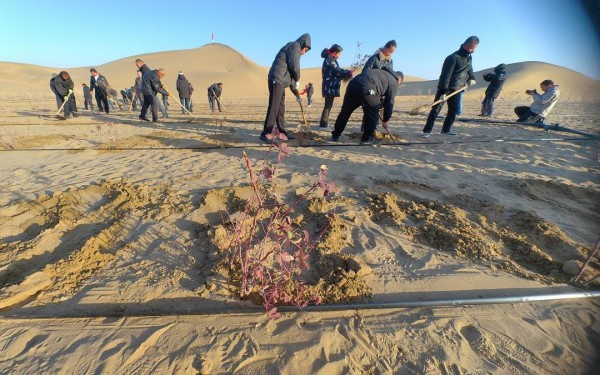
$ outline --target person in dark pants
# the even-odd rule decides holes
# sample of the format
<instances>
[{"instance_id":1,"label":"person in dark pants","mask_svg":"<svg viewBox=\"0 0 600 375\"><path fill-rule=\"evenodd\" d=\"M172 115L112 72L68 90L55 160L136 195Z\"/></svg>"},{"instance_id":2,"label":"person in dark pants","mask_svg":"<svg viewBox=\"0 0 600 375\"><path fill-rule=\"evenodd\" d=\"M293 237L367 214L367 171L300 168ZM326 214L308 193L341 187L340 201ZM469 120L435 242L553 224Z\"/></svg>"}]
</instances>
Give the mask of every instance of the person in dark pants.
<instances>
[{"instance_id":1,"label":"person in dark pants","mask_svg":"<svg viewBox=\"0 0 600 375\"><path fill-rule=\"evenodd\" d=\"M56 90L61 97L61 106L63 106L64 113L64 117L59 117L64 120L68 118L72 115L77 118L77 110L75 106L75 100L73 94L74 84L69 74L65 71L62 71L54 78Z\"/></svg>"},{"instance_id":2,"label":"person in dark pants","mask_svg":"<svg viewBox=\"0 0 600 375\"><path fill-rule=\"evenodd\" d=\"M215 83L208 88L207 91L208 98L210 110L214 113L215 106L215 102L216 102L219 112L221 112L222 111L220 98L222 94L222 90L223 84L219 82L220 83Z\"/></svg>"},{"instance_id":3,"label":"person in dark pants","mask_svg":"<svg viewBox=\"0 0 600 375\"><path fill-rule=\"evenodd\" d=\"M137 76L139 79L139 88L140 90L139 95L139 99L142 106L143 106L144 100L144 96L141 92L141 84L143 75L152 70L140 59L136 59L135 62L136 67L138 68L138 72ZM136 81L136 85L138 81L138 79L137 78ZM158 106L158 101L156 104L157 108Z\"/></svg>"},{"instance_id":4,"label":"person in dark pants","mask_svg":"<svg viewBox=\"0 0 600 375\"><path fill-rule=\"evenodd\" d=\"M475 36L468 37L458 50L447 57L444 62L438 83L437 90L434 101L442 100L440 103L432 107L423 130L421 137L425 138L429 137L434 125L435 121L445 102L448 102L448 110L440 134L454 136L458 134L450 131L455 120L460 103L460 95L455 95L451 97L446 101L446 95L455 91L467 85L471 86L476 84L474 77L472 66L472 59L471 55L479 44L479 38Z\"/></svg>"},{"instance_id":5,"label":"person in dark pants","mask_svg":"<svg viewBox=\"0 0 600 375\"><path fill-rule=\"evenodd\" d=\"M289 139L293 139L292 135L287 133L285 127L285 88L289 86L295 96L297 101L301 101L298 93L300 74L300 57L310 50L311 46L311 39L309 34L305 33L293 42L289 42L279 50L269 71L268 78L269 102L263 129L259 137L261 141L269 143L273 141L266 136L271 134L276 125L279 131Z\"/></svg>"},{"instance_id":6,"label":"person in dark pants","mask_svg":"<svg viewBox=\"0 0 600 375\"><path fill-rule=\"evenodd\" d=\"M95 68L91 68L90 71L91 75L90 80L90 92L94 92L98 107L98 110L107 114L109 114L109 108L108 97L110 89L108 82L105 77L99 74Z\"/></svg>"},{"instance_id":7,"label":"person in dark pants","mask_svg":"<svg viewBox=\"0 0 600 375\"><path fill-rule=\"evenodd\" d=\"M83 94L84 98L84 105L85 111L88 111L88 109L93 111L94 107L90 89L85 83L82 83Z\"/></svg>"},{"instance_id":8,"label":"person in dark pants","mask_svg":"<svg viewBox=\"0 0 600 375\"><path fill-rule=\"evenodd\" d=\"M386 130L388 127L388 122L392 115L396 93L398 86L400 72L395 72L392 74L386 70L378 69L372 69L360 74L349 82L344 98L341 111L336 119L334 131L332 133L332 141L338 141L340 136L344 130L351 115L358 107L362 106L363 110L364 125L363 133L360 144L369 144L374 142L374 132L379 120L379 109L383 107L382 125Z\"/></svg>"},{"instance_id":9,"label":"person in dark pants","mask_svg":"<svg viewBox=\"0 0 600 375\"><path fill-rule=\"evenodd\" d=\"M180 101L182 106L183 106L182 110L182 114L185 114L184 107L187 111L191 112L190 103L190 99L193 92L193 86L189 82L181 70L178 74L178 78L176 82L176 88L178 92Z\"/></svg>"},{"instance_id":10,"label":"person in dark pants","mask_svg":"<svg viewBox=\"0 0 600 375\"><path fill-rule=\"evenodd\" d=\"M342 54L343 48L337 44L333 44L330 49L325 48L321 53L321 57L324 58L322 69L322 94L324 98L324 107L321 116L319 127L322 128L327 128L329 115L334 102L335 97L340 97L340 92L341 80L346 77L351 78L354 72L340 68L337 61Z\"/></svg>"},{"instance_id":11,"label":"person in dark pants","mask_svg":"<svg viewBox=\"0 0 600 375\"><path fill-rule=\"evenodd\" d=\"M492 115L493 111L493 106L495 99L497 99L502 89L504 83L507 77L505 68L505 64L500 64L496 66L493 73L489 73L483 74L483 79L488 82L490 82L487 88L485 93L485 97L482 103L481 116L488 117Z\"/></svg>"},{"instance_id":12,"label":"person in dark pants","mask_svg":"<svg viewBox=\"0 0 600 375\"><path fill-rule=\"evenodd\" d=\"M538 93L537 90L526 90L525 93L533 97L533 102L530 107L524 106L519 106L514 109L516 115L519 117L517 122L524 122L543 123L545 119L553 108L557 101L560 95L560 87L551 80L543 80L540 85L543 94Z\"/></svg>"},{"instance_id":13,"label":"person in dark pants","mask_svg":"<svg viewBox=\"0 0 600 375\"><path fill-rule=\"evenodd\" d=\"M139 106L143 106L143 95L141 91L142 76L142 72L138 70L136 73L137 75L135 80L133 89L134 95L133 109L137 109L139 102Z\"/></svg>"},{"instance_id":14,"label":"person in dark pants","mask_svg":"<svg viewBox=\"0 0 600 375\"><path fill-rule=\"evenodd\" d=\"M161 80L166 75L165 70L161 68L162 69L153 70L146 72L143 76L141 89L144 99L139 118L144 121L149 121L145 116L147 110L150 108L152 116L152 122L156 123L158 122L157 103L155 102L156 94L160 93L164 95L168 95L168 93L163 87Z\"/></svg>"}]
</instances>

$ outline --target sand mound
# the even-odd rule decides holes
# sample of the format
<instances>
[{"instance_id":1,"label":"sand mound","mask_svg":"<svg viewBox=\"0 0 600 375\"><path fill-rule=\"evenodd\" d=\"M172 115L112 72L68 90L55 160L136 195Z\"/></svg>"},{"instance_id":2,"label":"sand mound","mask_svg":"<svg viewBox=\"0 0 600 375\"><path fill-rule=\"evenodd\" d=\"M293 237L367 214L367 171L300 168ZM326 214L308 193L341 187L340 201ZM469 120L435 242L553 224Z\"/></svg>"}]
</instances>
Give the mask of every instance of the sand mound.
<instances>
[{"instance_id":1,"label":"sand mound","mask_svg":"<svg viewBox=\"0 0 600 375\"><path fill-rule=\"evenodd\" d=\"M175 84L178 72L182 70L195 89L194 100L204 104L206 100L205 91L214 82L224 82L223 105L229 105L229 99L265 98L268 94L267 79L268 67L261 67L240 53L228 46L215 43L192 49L161 52L132 56L96 66L99 72L106 76L112 87L118 91L133 86L136 75L135 58L142 58L150 68L165 68L168 74L163 81L167 88L176 95ZM527 102L529 97L524 94L525 89L538 87L540 82L545 79L552 79L562 87L562 100L597 100L600 96L600 85L597 81L569 69L541 62L521 62L507 65L507 71L510 76L504 87L502 95ZM0 62L0 68L7 73L0 78L0 99L30 99L53 98L48 86L51 74L63 70L69 71L76 85L76 98L81 99L81 83L89 83L89 67L66 68L62 67L53 68L24 64ZM406 72L407 76L404 84L399 91L399 95L434 95L437 81L413 77ZM321 96L321 68L302 69L301 78L301 86L313 81L316 97ZM492 67L475 73L478 84L467 92L468 96L483 97L487 84L481 76L494 68ZM341 85L343 91L347 85Z\"/></svg>"},{"instance_id":2,"label":"sand mound","mask_svg":"<svg viewBox=\"0 0 600 375\"><path fill-rule=\"evenodd\" d=\"M409 193L403 192L404 181L386 182L386 186L401 188L397 193L384 193L371 196L369 209L371 218L377 222L386 223L399 227L402 233L414 241L472 260L485 264L494 270L498 269L531 279L547 283L567 282L571 276L562 271L563 264L570 259L583 259L591 250L571 239L557 226L541 218L534 213L517 210L508 210L501 205L489 203L469 196L459 195L452 197L449 204L426 199L417 199ZM595 190L582 189L594 199L599 199L600 195ZM545 184L556 194L562 189L559 185L549 183Z\"/></svg>"},{"instance_id":3,"label":"sand mound","mask_svg":"<svg viewBox=\"0 0 600 375\"><path fill-rule=\"evenodd\" d=\"M360 300L370 296L371 292L364 278L372 271L365 264L349 255L340 254L340 248L346 244L349 237L348 228L337 215L330 216L337 206L347 205L347 200L341 199L325 200L321 198L311 198L309 204L297 209L293 209L289 214L298 232L305 230L312 236L318 237L325 229L325 233L318 241L313 252L309 253L310 268L301 277L307 284L306 294L326 303L340 303ZM245 208L255 191L249 186L239 186L230 188L211 190L202 199L203 203L200 208L201 215L207 219L206 236L210 238L214 247L221 252L223 259L227 258L228 251L236 251L237 242L232 242L233 238L240 233L244 241L250 241L245 237L255 223L251 218L258 215L261 228L271 225L274 215L282 209L286 210L291 206L277 207L255 211L257 207ZM240 283L240 270L221 263L220 271L236 284ZM258 298L252 292L247 298L258 302ZM233 225L234 221L241 221L238 225ZM278 267L276 263L269 267ZM267 261L274 261L271 256ZM239 289L236 294L240 294Z\"/></svg>"},{"instance_id":4,"label":"sand mound","mask_svg":"<svg viewBox=\"0 0 600 375\"><path fill-rule=\"evenodd\" d=\"M588 100L600 100L600 82L570 69L547 63L530 61L505 65L508 77L504 85L500 98L518 100L522 100L526 104L531 101L529 96L523 92L527 89L539 88L539 83L546 79L551 79L561 87L561 100L577 101ZM418 82L408 82L401 87L398 95L435 95L437 84L437 80ZM468 90L466 95L470 97L484 97L488 83L483 80L483 74L493 71L494 67L475 72L476 85Z\"/></svg>"},{"instance_id":5,"label":"sand mound","mask_svg":"<svg viewBox=\"0 0 600 375\"><path fill-rule=\"evenodd\" d=\"M70 298L96 273L115 260L118 253L125 250L138 220L158 221L189 208L189 204L170 192L168 188L152 189L142 185L135 185L125 181L108 181L97 185L66 192L57 192L51 196L41 195L34 201L24 202L0 209L0 289L22 283L41 270L50 281L46 290L36 299L40 303ZM6 298L15 293L24 293L24 290L12 289L2 297Z\"/></svg>"}]
</instances>

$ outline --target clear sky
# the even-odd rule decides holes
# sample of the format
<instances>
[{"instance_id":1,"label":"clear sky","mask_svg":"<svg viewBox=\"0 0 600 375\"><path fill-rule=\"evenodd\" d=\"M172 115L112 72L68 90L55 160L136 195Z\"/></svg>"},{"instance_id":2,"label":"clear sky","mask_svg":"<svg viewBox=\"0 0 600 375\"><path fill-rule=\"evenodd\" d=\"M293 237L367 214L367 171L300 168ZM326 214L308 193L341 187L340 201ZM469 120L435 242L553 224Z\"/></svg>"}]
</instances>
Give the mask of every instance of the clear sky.
<instances>
[{"instance_id":1,"label":"clear sky","mask_svg":"<svg viewBox=\"0 0 600 375\"><path fill-rule=\"evenodd\" d=\"M581 0L395 0L361 1L307 0L303 1L271 0L194 0L169 1L145 0L106 0L94 1L72 0L55 1L41 0L0 0L0 61L21 62L57 68L95 66L121 58L152 52L195 48L211 42L211 33L215 33L215 41L232 47L260 65L269 66L279 48L306 32L311 33L313 49L301 59L302 68L319 67L322 63L320 51L335 42L345 48L339 61L342 66L351 65L357 53L357 43L361 41L360 52L370 54L391 39L397 40L398 48L394 55L394 66L406 74L436 80L444 58L459 47L469 35L478 35L481 43L473 56L475 70L490 68L498 64L526 61L542 61L570 68L600 80L600 39Z\"/></svg>"}]
</instances>

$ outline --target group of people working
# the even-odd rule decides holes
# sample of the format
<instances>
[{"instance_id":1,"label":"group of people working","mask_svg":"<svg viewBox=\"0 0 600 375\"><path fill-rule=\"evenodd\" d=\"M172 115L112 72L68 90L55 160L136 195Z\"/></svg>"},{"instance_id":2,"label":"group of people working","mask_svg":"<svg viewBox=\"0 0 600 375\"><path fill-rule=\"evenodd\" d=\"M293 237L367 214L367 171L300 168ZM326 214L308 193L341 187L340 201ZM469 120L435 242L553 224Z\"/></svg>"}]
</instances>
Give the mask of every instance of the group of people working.
<instances>
[{"instance_id":1,"label":"group of people working","mask_svg":"<svg viewBox=\"0 0 600 375\"><path fill-rule=\"evenodd\" d=\"M354 71L341 68L337 61L344 50L338 43L322 50L321 56L324 60L322 67L322 93L324 101L319 127L328 129L328 121L335 98L340 96L341 80L349 80L340 111L334 125L331 140L338 141L352 113L361 106L363 113L361 144L373 143L375 130L380 120L384 129L388 130L388 123L392 115L398 87L404 82L403 72L394 70L392 56L398 46L394 40L390 40L366 61L359 75L354 76ZM311 37L307 32L294 41L286 44L277 53L268 74L269 101L262 132L259 137L261 141L271 143L277 138L293 139L293 135L287 131L285 121L285 91L288 87L296 97L297 101L301 103L300 95L307 94L309 108L312 104L313 86L311 82L300 93L300 57L311 49ZM443 64L434 100L421 135L425 138L430 137L436 120L444 104L448 107L440 134L455 137L452 126L461 108L462 94L467 88L476 84L472 66L472 55L479 44L478 36L470 36L461 45L459 49L446 57ZM164 69L150 69L140 58L134 62L138 70L131 99L134 103L136 95L141 104L140 120L157 122L160 105L156 95L161 94L167 99L171 95L160 81L167 75ZM545 80L540 84L541 93L534 89L525 91L533 98L533 105L514 108L520 122L542 122L556 103L560 94L560 87L550 80ZM63 70L51 80L50 86L56 96L57 106L64 108L64 118L78 115L73 94L73 83L68 73ZM83 84L85 107L93 106L90 94L94 93L99 111L108 113L111 89L105 77L92 68L90 72L90 87ZM507 76L505 64L500 64L491 72L483 75L483 79L489 82L482 105L481 116L491 116L495 99L497 99ZM176 82L182 113L192 111L191 99L194 89L180 70ZM219 82L211 85L207 92L210 109L222 111L221 99L223 84ZM146 117L149 110L151 114L151 120ZM163 114L168 117L164 108Z\"/></svg>"},{"instance_id":2,"label":"group of people working","mask_svg":"<svg viewBox=\"0 0 600 375\"><path fill-rule=\"evenodd\" d=\"M388 130L388 123L393 113L394 101L398 87L403 83L404 77L402 72L394 70L392 56L397 47L396 42L392 39L370 57L363 66L361 73L354 77L354 71L341 68L337 62L343 50L339 44L333 44L330 49L325 48L320 54L324 60L322 68L322 92L324 104L319 127L328 129L328 120L335 98L340 96L341 80L350 79L343 101L341 110L336 119L331 140L338 141L352 113L361 106L363 115L361 144L374 143L374 131L380 120L384 129ZM311 36L307 33L282 47L277 54L268 74L269 103L262 133L258 137L265 142L272 143L276 137L273 132L277 127L277 134L283 134L288 140L294 137L285 128L285 90L288 86L299 102L300 57L311 49ZM457 136L452 130L452 126L462 105L462 92L476 83L472 65L472 55L479 44L479 37L471 36L462 43L459 49L451 54L444 60L434 100L437 104L432 106L421 135L424 139L430 137L436 120L444 104L448 106L440 134L450 136ZM541 94L534 89L525 92L533 97L532 106L514 108L520 122L542 122L556 103L560 94L560 87L550 80L546 80L541 83ZM491 72L483 75L484 80L490 82L482 105L481 116L492 116L494 101L499 95L507 76L505 64L500 64Z\"/></svg>"},{"instance_id":3,"label":"group of people working","mask_svg":"<svg viewBox=\"0 0 600 375\"><path fill-rule=\"evenodd\" d=\"M137 77L128 94L126 90L121 90L124 105L131 101L132 108L136 109L136 103L140 103L141 111L139 119L145 121L150 121L147 117L147 112L150 111L152 122L158 122L158 109L162 112L164 117L168 117L167 107L169 106L168 99L171 95L162 84L161 79L165 77L166 73L164 69L151 70L141 59L137 59L135 63L137 70ZM118 101L117 92L111 88L106 77L99 73L95 68L90 68L90 85L82 84L85 110L94 110L92 93L95 97L98 111L108 114L115 104L121 109L121 105ZM74 93L74 84L68 72L62 71L57 74L53 74L50 84L51 91L55 94L57 108L64 111L64 116L57 116L61 119L65 120L69 118L78 116L77 106ZM176 83L182 114L192 111L191 97L194 90L184 74L180 70ZM221 112L222 108L220 99L223 91L223 85L220 81L208 87L208 96L209 108L214 112L216 108ZM162 102L158 98L159 93L163 96Z\"/></svg>"}]
</instances>

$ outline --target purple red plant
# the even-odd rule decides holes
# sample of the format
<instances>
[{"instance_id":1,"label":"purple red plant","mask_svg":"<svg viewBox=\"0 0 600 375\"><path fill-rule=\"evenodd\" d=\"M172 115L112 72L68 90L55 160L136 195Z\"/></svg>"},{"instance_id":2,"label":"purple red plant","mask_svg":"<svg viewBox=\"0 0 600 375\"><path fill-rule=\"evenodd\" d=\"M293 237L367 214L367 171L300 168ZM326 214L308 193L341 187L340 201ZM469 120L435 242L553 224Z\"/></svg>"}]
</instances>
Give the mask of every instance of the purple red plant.
<instances>
[{"instance_id":1,"label":"purple red plant","mask_svg":"<svg viewBox=\"0 0 600 375\"><path fill-rule=\"evenodd\" d=\"M302 307L310 303L317 304L321 302L320 297L311 294L301 274L310 268L310 258L316 244L329 228L327 225L313 240L307 230L302 230L292 218L298 204L319 189L323 191L323 196L329 196L337 191L336 185L327 180L327 166L321 166L317 179L305 193L298 196L293 203L288 205L279 198L273 186L272 181L277 169L267 161L272 150L278 150L278 161L292 153L287 146L285 134L275 133L270 138L273 142L260 168L260 173L256 173L251 161L245 151L243 155L253 193L246 203L243 212L235 217L229 216L230 225L225 227L230 231L231 240L226 257L233 281L238 284L240 297L244 299L250 299L260 303L265 307L268 319L278 317L277 305L294 305Z\"/></svg>"}]
</instances>

